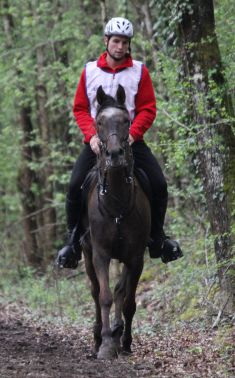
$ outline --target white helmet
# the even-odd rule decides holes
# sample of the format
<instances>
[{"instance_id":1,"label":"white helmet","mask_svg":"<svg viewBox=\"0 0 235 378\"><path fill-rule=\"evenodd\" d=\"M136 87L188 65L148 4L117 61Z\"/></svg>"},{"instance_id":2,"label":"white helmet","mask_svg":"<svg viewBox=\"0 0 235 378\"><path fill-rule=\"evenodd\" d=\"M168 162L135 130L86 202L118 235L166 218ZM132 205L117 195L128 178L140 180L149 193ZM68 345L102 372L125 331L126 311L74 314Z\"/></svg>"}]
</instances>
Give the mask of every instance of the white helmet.
<instances>
[{"instance_id":1,"label":"white helmet","mask_svg":"<svg viewBox=\"0 0 235 378\"><path fill-rule=\"evenodd\" d=\"M104 33L106 36L118 35L123 36L130 38L134 37L133 36L133 28L132 23L128 20L124 18L120 17L115 17L117 18L113 18L106 24L105 28Z\"/></svg>"}]
</instances>

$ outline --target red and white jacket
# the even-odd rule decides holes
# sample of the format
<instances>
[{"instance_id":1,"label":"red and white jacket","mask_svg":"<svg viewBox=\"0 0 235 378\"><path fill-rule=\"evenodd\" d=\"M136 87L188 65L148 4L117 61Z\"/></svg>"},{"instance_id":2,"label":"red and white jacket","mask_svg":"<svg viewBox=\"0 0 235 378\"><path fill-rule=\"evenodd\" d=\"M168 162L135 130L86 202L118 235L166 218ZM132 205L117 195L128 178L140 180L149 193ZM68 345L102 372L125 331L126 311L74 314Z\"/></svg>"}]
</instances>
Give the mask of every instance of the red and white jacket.
<instances>
[{"instance_id":1,"label":"red and white jacket","mask_svg":"<svg viewBox=\"0 0 235 378\"><path fill-rule=\"evenodd\" d=\"M152 82L147 67L140 62L134 60L129 56L123 64L119 66L114 70L107 65L106 59L107 53L105 52L97 61L88 63L82 72L75 96L73 110L77 123L83 134L85 143L89 142L92 136L96 134L95 124L96 104L96 90L100 84L106 93L114 96L119 83L124 87L126 94L126 105L130 115L131 122L130 133L135 140L142 140L144 134L151 126L156 116L156 101Z\"/></svg>"}]
</instances>

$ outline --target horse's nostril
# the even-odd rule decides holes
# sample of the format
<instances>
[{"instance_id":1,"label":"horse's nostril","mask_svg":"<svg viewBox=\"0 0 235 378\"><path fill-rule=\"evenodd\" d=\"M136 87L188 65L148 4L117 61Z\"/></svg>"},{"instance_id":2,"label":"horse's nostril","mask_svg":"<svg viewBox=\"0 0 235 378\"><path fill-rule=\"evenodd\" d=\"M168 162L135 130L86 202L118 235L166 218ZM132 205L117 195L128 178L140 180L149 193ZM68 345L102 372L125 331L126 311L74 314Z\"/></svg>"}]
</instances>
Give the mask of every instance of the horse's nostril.
<instances>
[{"instance_id":1,"label":"horse's nostril","mask_svg":"<svg viewBox=\"0 0 235 378\"><path fill-rule=\"evenodd\" d=\"M117 157L123 156L124 152L125 151L121 148L117 149L109 150L106 150L106 157L110 157L112 159L119 158Z\"/></svg>"},{"instance_id":2,"label":"horse's nostril","mask_svg":"<svg viewBox=\"0 0 235 378\"><path fill-rule=\"evenodd\" d=\"M112 159L115 159L123 155L124 152L122 148L117 149L112 151L111 152L110 154Z\"/></svg>"}]
</instances>

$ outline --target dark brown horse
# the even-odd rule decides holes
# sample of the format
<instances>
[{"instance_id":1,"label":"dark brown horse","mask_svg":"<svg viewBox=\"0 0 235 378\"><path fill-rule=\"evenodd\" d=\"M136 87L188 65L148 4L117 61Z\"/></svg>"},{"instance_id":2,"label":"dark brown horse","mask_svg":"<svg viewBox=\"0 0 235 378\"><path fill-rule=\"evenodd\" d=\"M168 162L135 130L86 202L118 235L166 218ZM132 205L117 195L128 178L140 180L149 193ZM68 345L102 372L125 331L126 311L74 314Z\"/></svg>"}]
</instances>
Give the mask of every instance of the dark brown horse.
<instances>
[{"instance_id":1,"label":"dark brown horse","mask_svg":"<svg viewBox=\"0 0 235 378\"><path fill-rule=\"evenodd\" d=\"M97 92L97 100L99 105L96 119L97 133L101 142L100 153L98 157L96 177L89 191L87 202L87 213L84 220L84 227L87 231L82 242L87 273L91 282L91 289L96 308L96 319L94 330L95 349L97 353L97 357L103 359L110 359L118 356L119 351L130 352L132 340L131 330L133 317L136 310L135 294L138 283L143 267L143 256L149 238L151 217L149 201L137 181L133 176L133 160L131 148L128 141L130 122L128 112L125 107L125 91L120 85L116 95L116 100L110 96L106 95L101 86ZM109 284L109 268L111 259L117 259L124 264L120 279L115 288L113 297ZM110 310L114 301L115 307L115 318L111 327L110 323Z\"/></svg>"}]
</instances>

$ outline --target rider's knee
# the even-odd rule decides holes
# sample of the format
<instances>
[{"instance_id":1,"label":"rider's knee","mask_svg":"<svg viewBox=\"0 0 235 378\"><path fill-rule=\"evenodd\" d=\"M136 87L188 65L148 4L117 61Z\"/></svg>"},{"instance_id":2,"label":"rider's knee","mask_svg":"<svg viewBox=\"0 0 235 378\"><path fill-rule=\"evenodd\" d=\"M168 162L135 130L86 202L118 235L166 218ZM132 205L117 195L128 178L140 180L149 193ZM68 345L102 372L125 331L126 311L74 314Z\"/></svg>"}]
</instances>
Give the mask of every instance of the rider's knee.
<instances>
[{"instance_id":1,"label":"rider's knee","mask_svg":"<svg viewBox=\"0 0 235 378\"><path fill-rule=\"evenodd\" d=\"M81 184L79 180L75 181L76 180L71 180L68 187L67 198L71 200L76 200L79 192L81 188L82 182Z\"/></svg>"}]
</instances>

